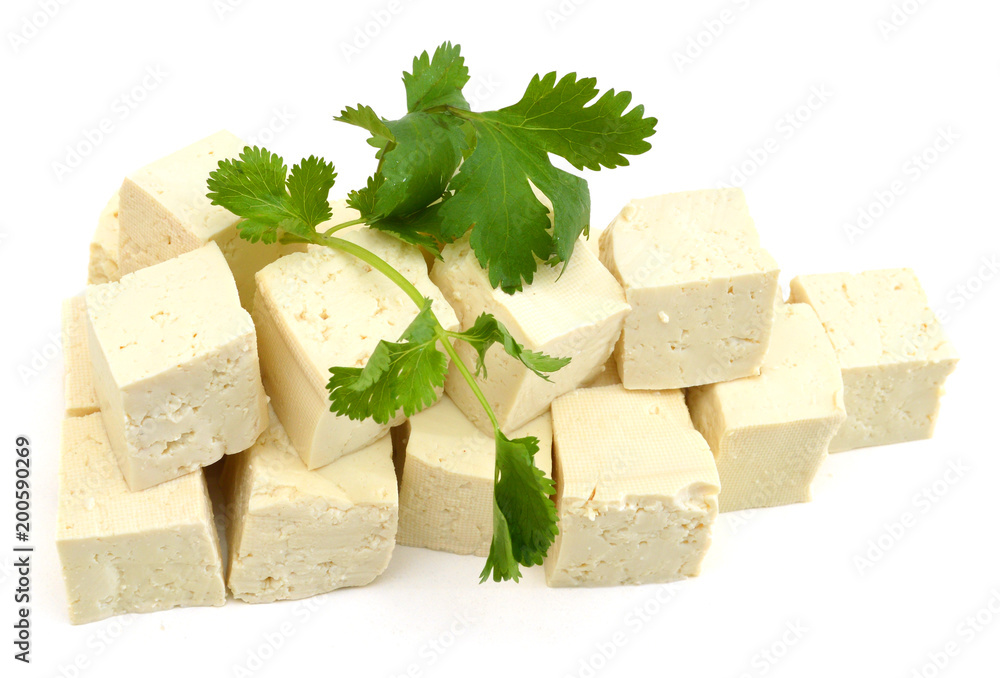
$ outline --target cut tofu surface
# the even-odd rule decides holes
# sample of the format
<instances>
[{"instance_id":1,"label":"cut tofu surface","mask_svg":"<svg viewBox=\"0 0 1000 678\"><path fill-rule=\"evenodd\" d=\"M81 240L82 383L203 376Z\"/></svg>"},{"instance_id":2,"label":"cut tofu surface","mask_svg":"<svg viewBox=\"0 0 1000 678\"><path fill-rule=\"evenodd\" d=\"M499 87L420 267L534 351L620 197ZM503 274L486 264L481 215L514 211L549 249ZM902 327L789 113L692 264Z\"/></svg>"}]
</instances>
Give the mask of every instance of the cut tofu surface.
<instances>
[{"instance_id":1,"label":"cut tofu surface","mask_svg":"<svg viewBox=\"0 0 1000 678\"><path fill-rule=\"evenodd\" d=\"M409 418L409 437L405 444L405 457L400 487L400 522L397 540L401 545L422 547L462 554L488 555L493 534L493 491L495 464L495 442L493 436L482 433L454 404L448 396L443 396L439 403ZM512 438L532 436L539 440L539 450L534 457L535 465L551 478L552 467L552 431L550 414L546 412L535 420L513 433Z\"/></svg>"},{"instance_id":2,"label":"cut tofu surface","mask_svg":"<svg viewBox=\"0 0 1000 678\"><path fill-rule=\"evenodd\" d=\"M269 428L247 452L227 458L223 478L229 515L228 539L230 554L228 585L235 597L248 602L267 602L308 597L346 586L360 586L372 582L388 565L395 541L398 513L397 489L390 438L385 436L367 447L316 470L308 470L300 459L272 409Z\"/></svg>"},{"instance_id":3,"label":"cut tofu surface","mask_svg":"<svg viewBox=\"0 0 1000 678\"><path fill-rule=\"evenodd\" d=\"M71 622L86 623L129 612L150 612L180 606L223 605L226 599L220 550L203 473L198 471L139 492L130 490L119 470L99 413L64 420L59 468L59 489L56 542L66 586Z\"/></svg>"},{"instance_id":4,"label":"cut tofu surface","mask_svg":"<svg viewBox=\"0 0 1000 678\"><path fill-rule=\"evenodd\" d=\"M810 500L812 480L826 457L830 441L846 417L843 400L843 384L836 356L814 311L805 303L778 306L769 348L759 375L690 389L687 398L694 424L713 449L721 481L720 511L730 511L779 505Z\"/></svg>"},{"instance_id":5,"label":"cut tofu surface","mask_svg":"<svg viewBox=\"0 0 1000 678\"><path fill-rule=\"evenodd\" d=\"M544 564L549 586L599 586L664 582L698 574L711 540L711 526L718 512L719 478L711 450L705 440L693 427L681 391L629 391L618 385L577 390L554 401L552 408L557 509L561 528Z\"/></svg>"},{"instance_id":6,"label":"cut tofu surface","mask_svg":"<svg viewBox=\"0 0 1000 678\"><path fill-rule=\"evenodd\" d=\"M90 355L87 331L86 303L82 295L64 301L62 309L62 331L64 374L64 395L66 416L82 416L99 411L99 404L94 384L94 373Z\"/></svg>"},{"instance_id":7,"label":"cut tofu surface","mask_svg":"<svg viewBox=\"0 0 1000 678\"><path fill-rule=\"evenodd\" d=\"M87 288L88 338L98 398L111 443L128 483L136 491L190 472L250 446L267 425L266 398L261 381L254 328L248 313L241 307L231 273L217 245L213 244L123 277L120 281Z\"/></svg>"},{"instance_id":8,"label":"cut tofu surface","mask_svg":"<svg viewBox=\"0 0 1000 678\"><path fill-rule=\"evenodd\" d=\"M847 419L831 443L831 452L932 437L944 389L944 382L957 366L958 354L935 315L915 274L910 269L891 269L852 274L826 274L799 276L792 281L790 301L810 304L814 308L838 357L844 382Z\"/></svg>"},{"instance_id":9,"label":"cut tofu surface","mask_svg":"<svg viewBox=\"0 0 1000 678\"><path fill-rule=\"evenodd\" d=\"M601 260L622 285L631 308L615 350L615 358L623 384L628 389L672 389L730 380L758 373L767 348L778 291L778 265L761 245L741 189L715 189L676 193L635 200L626 205L601 236Z\"/></svg>"},{"instance_id":10,"label":"cut tofu surface","mask_svg":"<svg viewBox=\"0 0 1000 678\"><path fill-rule=\"evenodd\" d=\"M117 190L99 215L98 224L91 242L87 284L98 284L115 281L120 277L119 268L119 239L120 235L119 212L120 197Z\"/></svg>"}]
</instances>

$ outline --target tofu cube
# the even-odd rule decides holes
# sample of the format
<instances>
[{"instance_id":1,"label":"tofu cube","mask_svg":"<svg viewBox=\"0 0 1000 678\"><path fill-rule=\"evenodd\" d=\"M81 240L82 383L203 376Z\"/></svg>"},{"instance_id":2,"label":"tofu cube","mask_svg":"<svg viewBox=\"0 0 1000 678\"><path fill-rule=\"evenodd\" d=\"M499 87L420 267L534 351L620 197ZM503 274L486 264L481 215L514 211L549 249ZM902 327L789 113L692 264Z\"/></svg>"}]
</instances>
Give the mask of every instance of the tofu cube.
<instances>
[{"instance_id":1,"label":"tofu cube","mask_svg":"<svg viewBox=\"0 0 1000 678\"><path fill-rule=\"evenodd\" d=\"M239 218L221 206L212 205L206 194L209 174L217 168L219 161L237 157L247 144L228 131L221 131L129 174L120 188L120 268L122 274L133 272L199 248L209 242L218 244L232 270L242 303L248 309L252 307L255 272L286 253L305 250L303 245L253 244L239 237L237 226Z\"/></svg>"},{"instance_id":2,"label":"tofu cube","mask_svg":"<svg viewBox=\"0 0 1000 678\"><path fill-rule=\"evenodd\" d=\"M443 259L435 262L430 275L455 309L464 330L470 328L481 313L489 313L496 317L526 349L572 360L568 365L549 375L550 382L538 377L497 345L488 350L485 362L487 372L476 380L495 413L504 432L509 433L525 425L546 411L554 399L583 385L598 375L614 347L629 309L620 286L587 247L579 245L567 265L555 267L541 266L520 294L509 295L492 286L467 241L444 247ZM492 426L472 390L453 364L444 389L461 411L483 431L492 434ZM455 348L468 367L476 364L476 351L469 345L460 341Z\"/></svg>"},{"instance_id":3,"label":"tofu cube","mask_svg":"<svg viewBox=\"0 0 1000 678\"><path fill-rule=\"evenodd\" d=\"M397 489L390 438L386 436L354 454L348 455L318 470L306 469L272 410L269 428L249 451L226 459L222 482L228 507L229 587L235 598L252 603L305 598L343 587L367 585L387 568L394 545L398 514Z\"/></svg>"},{"instance_id":4,"label":"tofu cube","mask_svg":"<svg viewBox=\"0 0 1000 678\"><path fill-rule=\"evenodd\" d=\"M326 387L332 366L363 367L381 339L395 342L419 312L412 300L387 277L350 254L316 246L307 252L288 255L262 269L257 276L257 300L253 312L260 345L261 368L266 389L280 421L308 468L315 469L366 446L403 421L402 415L388 424L380 424L371 419L356 421L331 412ZM425 261L419 250L385 234L366 228L338 234L378 254L415 284L423 295L432 299L434 313L445 328L458 329L458 319L438 289L429 280Z\"/></svg>"},{"instance_id":5,"label":"tofu cube","mask_svg":"<svg viewBox=\"0 0 1000 678\"><path fill-rule=\"evenodd\" d=\"M560 530L544 564L549 586L599 586L666 582L698 574L711 540L711 527L718 513L719 478L710 447L693 426L681 391L629 391L618 385L578 390L557 399L552 406L557 510Z\"/></svg>"},{"instance_id":6,"label":"tofu cube","mask_svg":"<svg viewBox=\"0 0 1000 678\"><path fill-rule=\"evenodd\" d=\"M847 419L831 442L830 451L835 452L870 446L930 438L936 422L945 380L957 367L958 355L928 303L926 296L914 272L908 269L866 271L856 275L842 273L800 276L792 280L790 301L810 304L816 310L837 355L842 372Z\"/></svg>"},{"instance_id":7,"label":"tofu cube","mask_svg":"<svg viewBox=\"0 0 1000 678\"><path fill-rule=\"evenodd\" d=\"M188 473L248 448L267 425L266 399L261 379L254 328L248 312L241 308L232 275L218 246L213 243L163 263L124 276L118 281L87 288L88 340L99 404L113 449L130 489L141 490Z\"/></svg>"},{"instance_id":8,"label":"tofu cube","mask_svg":"<svg viewBox=\"0 0 1000 678\"><path fill-rule=\"evenodd\" d=\"M87 284L100 284L118 280L120 276L119 269L119 240L120 234L119 211L119 192L116 191L99 215L98 224L90 246L90 253Z\"/></svg>"},{"instance_id":9,"label":"tofu cube","mask_svg":"<svg viewBox=\"0 0 1000 678\"><path fill-rule=\"evenodd\" d=\"M601 259L625 289L626 299L632 308L614 352L623 385L629 389L675 389L735 379L759 373L770 336L774 304L778 294L778 264L761 246L741 189L717 189L668 194L629 202L601 236Z\"/></svg>"},{"instance_id":10,"label":"tofu cube","mask_svg":"<svg viewBox=\"0 0 1000 678\"><path fill-rule=\"evenodd\" d=\"M100 410L94 385L94 376L87 335L86 303L82 295L64 301L62 309L62 340L64 360L64 390L65 414L69 417L91 414Z\"/></svg>"},{"instance_id":11,"label":"tofu cube","mask_svg":"<svg viewBox=\"0 0 1000 678\"><path fill-rule=\"evenodd\" d=\"M397 542L401 545L427 548L455 553L487 556L493 538L493 497L495 454L494 436L483 434L445 395L438 403L410 418L408 439L405 444L400 487L400 518ZM547 412L513 433L512 437L533 436L539 440L539 449L535 456L535 464L550 477L552 469L552 429L550 416Z\"/></svg>"},{"instance_id":12,"label":"tofu cube","mask_svg":"<svg viewBox=\"0 0 1000 678\"><path fill-rule=\"evenodd\" d=\"M826 456L831 439L846 417L843 401L843 385L837 358L814 311L806 304L789 304L777 307L769 347L759 375L690 389L687 394L692 420L713 450L721 483L719 506L722 512L774 506L811 500L811 482Z\"/></svg>"},{"instance_id":13,"label":"tofu cube","mask_svg":"<svg viewBox=\"0 0 1000 678\"><path fill-rule=\"evenodd\" d=\"M125 613L158 611L178 607L223 605L226 600L221 553L203 472L195 472L137 493L130 490L117 466L100 414L65 419L62 425L56 539L68 600L70 621L78 625Z\"/></svg>"}]
</instances>

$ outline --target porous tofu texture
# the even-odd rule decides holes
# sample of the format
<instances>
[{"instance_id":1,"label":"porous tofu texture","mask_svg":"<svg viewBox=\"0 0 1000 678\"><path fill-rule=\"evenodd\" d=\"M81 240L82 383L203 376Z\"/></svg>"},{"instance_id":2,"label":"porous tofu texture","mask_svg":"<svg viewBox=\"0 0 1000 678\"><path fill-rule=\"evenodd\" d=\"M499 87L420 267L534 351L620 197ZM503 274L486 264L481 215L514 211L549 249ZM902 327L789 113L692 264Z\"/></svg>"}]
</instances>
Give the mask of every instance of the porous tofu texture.
<instances>
[{"instance_id":1,"label":"porous tofu texture","mask_svg":"<svg viewBox=\"0 0 1000 678\"><path fill-rule=\"evenodd\" d=\"M222 480L227 500L230 565L227 583L235 598L253 603L304 598L343 587L367 585L387 568L393 549L397 526L398 508L396 478L392 461L392 444L387 436L318 470L308 470L299 458L272 409L269 428L249 451L227 459Z\"/></svg>"},{"instance_id":2,"label":"porous tofu texture","mask_svg":"<svg viewBox=\"0 0 1000 678\"><path fill-rule=\"evenodd\" d=\"M400 488L400 520L397 540L400 545L421 547L456 553L486 556L489 552L493 534L493 495L495 460L495 442L493 436L482 433L454 404L446 395L438 403L410 418ZM535 456L535 465L551 477L552 463L552 429L550 416L547 412L512 434L514 438L533 436L539 440L539 449Z\"/></svg>"},{"instance_id":3,"label":"porous tofu texture","mask_svg":"<svg viewBox=\"0 0 1000 678\"><path fill-rule=\"evenodd\" d=\"M790 301L808 303L816 310L837 355L842 372L847 419L831 442L830 451L835 452L870 446L928 438L932 436L946 379L958 365L958 355L933 311L929 308L926 296L914 272L908 269L889 269L864 272L856 275L841 273L799 276L792 281Z\"/></svg>"},{"instance_id":4,"label":"porous tofu texture","mask_svg":"<svg viewBox=\"0 0 1000 678\"><path fill-rule=\"evenodd\" d=\"M419 312L412 300L393 281L350 254L318 246L304 253L287 255L258 272L258 290L253 315L259 338L262 375L276 413L308 468L320 467L371 443L403 420L402 416L384 426L371 419L356 421L330 412L327 388L330 366L363 367L381 339L395 342ZM434 314L446 329L457 330L459 321L439 290L429 280L424 258L418 249L382 233L366 228L337 234L374 252L416 285L423 295L432 299Z\"/></svg>"},{"instance_id":5,"label":"porous tofu texture","mask_svg":"<svg viewBox=\"0 0 1000 678\"><path fill-rule=\"evenodd\" d=\"M209 242L216 242L231 267L242 304L248 309L252 307L255 272L284 254L306 249L300 244L285 245L249 242L240 238L237 228L238 217L221 206L211 204L206 183L210 173L217 168L219 161L237 157L247 144L228 131L220 131L129 174L120 188L120 270L122 274L133 272L199 248Z\"/></svg>"},{"instance_id":6,"label":"porous tofu texture","mask_svg":"<svg viewBox=\"0 0 1000 678\"><path fill-rule=\"evenodd\" d=\"M813 309L806 304L789 304L777 307L769 348L759 375L690 389L686 395L692 419L713 450L721 482L719 505L722 512L773 506L811 500L811 482L826 457L830 441L846 417L843 401L843 385L837 358Z\"/></svg>"},{"instance_id":7,"label":"porous tofu texture","mask_svg":"<svg viewBox=\"0 0 1000 678\"><path fill-rule=\"evenodd\" d=\"M90 246L90 253L87 284L100 284L118 280L120 276L119 269L119 238L120 234L119 213L120 192L116 191L99 215L98 224Z\"/></svg>"},{"instance_id":8,"label":"porous tofu texture","mask_svg":"<svg viewBox=\"0 0 1000 678\"><path fill-rule=\"evenodd\" d=\"M218 247L212 242L206 247L122 277L120 281L87 288L88 338L98 400L115 455L131 489L140 490L193 471L248 448L267 425L266 398L261 380L255 331L248 313L241 307L231 273Z\"/></svg>"},{"instance_id":9,"label":"porous tofu texture","mask_svg":"<svg viewBox=\"0 0 1000 678\"><path fill-rule=\"evenodd\" d=\"M486 374L476 380L493 409L504 432L508 433L526 424L548 409L554 399L585 384L599 374L620 334L623 321L629 309L620 286L587 247L581 244L565 266L541 266L530 283L514 296L493 288L466 240L444 247L443 259L435 262L430 276L455 309L464 330L468 329L482 313L490 313L506 326L514 338L528 350L572 359L568 365L548 375L551 381L543 380L505 352L501 346L493 346L486 354ZM484 432L492 433L492 426L471 389L453 364L444 389L462 412ZM475 365L476 351L461 341L456 347L459 355L467 365Z\"/></svg>"},{"instance_id":10,"label":"porous tofu texture","mask_svg":"<svg viewBox=\"0 0 1000 678\"><path fill-rule=\"evenodd\" d=\"M203 472L198 471L139 492L131 492L120 473L99 413L66 419L62 426L56 542L67 593L70 621L77 625L124 613L158 611L180 606L224 605L226 598L220 550Z\"/></svg>"},{"instance_id":11,"label":"porous tofu texture","mask_svg":"<svg viewBox=\"0 0 1000 678\"><path fill-rule=\"evenodd\" d=\"M94 413L100 409L94 385L94 376L87 336L86 303L82 295L64 301L62 309L62 342L64 361L64 396L66 416L81 416Z\"/></svg>"},{"instance_id":12,"label":"porous tofu texture","mask_svg":"<svg viewBox=\"0 0 1000 678\"><path fill-rule=\"evenodd\" d=\"M635 200L626 205L601 236L601 260L620 282L631 308L614 354L623 384L628 389L675 389L734 379L758 373L769 339L778 287L778 264L761 246L741 189L714 189L669 194Z\"/></svg>"},{"instance_id":13,"label":"porous tofu texture","mask_svg":"<svg viewBox=\"0 0 1000 678\"><path fill-rule=\"evenodd\" d=\"M719 478L710 447L693 426L681 391L629 391L618 385L576 390L557 399L552 406L557 511L560 531L544 563L549 586L598 586L666 582L697 574L711 541L711 526L718 512Z\"/></svg>"}]
</instances>

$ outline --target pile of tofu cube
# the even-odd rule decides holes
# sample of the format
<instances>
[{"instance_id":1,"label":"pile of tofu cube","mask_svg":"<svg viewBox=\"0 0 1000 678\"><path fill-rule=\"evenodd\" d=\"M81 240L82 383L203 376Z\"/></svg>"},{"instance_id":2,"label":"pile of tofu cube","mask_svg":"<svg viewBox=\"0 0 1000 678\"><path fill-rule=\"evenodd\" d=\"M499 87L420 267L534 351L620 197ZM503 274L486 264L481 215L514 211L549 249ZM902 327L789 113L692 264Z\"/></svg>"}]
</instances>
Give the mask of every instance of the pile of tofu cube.
<instances>
[{"instance_id":1,"label":"pile of tofu cube","mask_svg":"<svg viewBox=\"0 0 1000 678\"><path fill-rule=\"evenodd\" d=\"M251 603L295 599L372 582L387 568L395 544L484 556L492 542L493 432L474 394L453 365L437 405L383 425L331 413L325 389L330 366L364 366L380 339L395 340L416 315L417 308L391 281L351 255L316 246L251 244L238 237L236 216L206 199L206 179L220 160L238 156L245 142L223 131L130 174L99 218L85 294L64 303L66 417L63 424L57 537L72 622L84 623L123 613L225 603L227 595ZM779 266L762 246L741 190L721 189L668 194L629 202L601 235L598 249L582 242L565 268L542 267L522 293L509 295L493 288L466 241L448 245L439 260L384 234L358 226L343 235L381 256L417 286L447 329L468 328L481 313L492 313L529 349L573 360L545 382L495 346L479 383L507 435L538 437L537 465L555 478L559 533L543 565L550 586L599 586L672 581L699 573L717 513L809 501L811 482L829 452L931 437L946 378L959 360L912 272L907 269L797 276L786 302L779 293ZM205 469L219 462L222 501L211 502ZM342 201L333 205L335 223L354 215ZM458 344L459 355L470 365L476 357L470 345ZM218 511L228 551L223 557L216 525Z\"/></svg>"}]
</instances>

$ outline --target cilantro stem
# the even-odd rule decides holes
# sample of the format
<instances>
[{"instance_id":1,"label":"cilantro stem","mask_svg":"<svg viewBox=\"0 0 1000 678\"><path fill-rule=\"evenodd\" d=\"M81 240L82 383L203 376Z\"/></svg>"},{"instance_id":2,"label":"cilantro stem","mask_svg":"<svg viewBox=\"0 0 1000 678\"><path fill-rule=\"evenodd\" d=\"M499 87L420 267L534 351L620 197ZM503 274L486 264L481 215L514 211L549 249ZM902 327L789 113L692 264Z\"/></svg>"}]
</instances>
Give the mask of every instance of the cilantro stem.
<instances>
[{"instance_id":1,"label":"cilantro stem","mask_svg":"<svg viewBox=\"0 0 1000 678\"><path fill-rule=\"evenodd\" d=\"M404 291L418 308L422 309L427 301L422 293L390 264L369 250L345 239L333 237L325 233L315 235L315 242L352 254L382 273ZM490 420L495 433L500 431L499 423L488 401L468 368L461 359L451 342L451 337L434 315L435 331L449 356L474 393Z\"/></svg>"},{"instance_id":2,"label":"cilantro stem","mask_svg":"<svg viewBox=\"0 0 1000 678\"><path fill-rule=\"evenodd\" d=\"M336 232L348 227L366 223L365 218L358 218L352 220L346 221L331 227L325 231L324 231L322 235L329 236Z\"/></svg>"},{"instance_id":3,"label":"cilantro stem","mask_svg":"<svg viewBox=\"0 0 1000 678\"><path fill-rule=\"evenodd\" d=\"M496 434L500 429L498 421L488 401L466 365L461 359L451 342L447 332L438 324L439 331L438 335L441 339L446 351L459 371L467 382L489 418Z\"/></svg>"},{"instance_id":4,"label":"cilantro stem","mask_svg":"<svg viewBox=\"0 0 1000 678\"><path fill-rule=\"evenodd\" d=\"M406 278L387 262L366 248L344 239L334 237L324 234L317 234L315 238L316 242L353 255L378 270L403 290L418 307L422 309L425 304L425 299L422 293Z\"/></svg>"}]
</instances>

